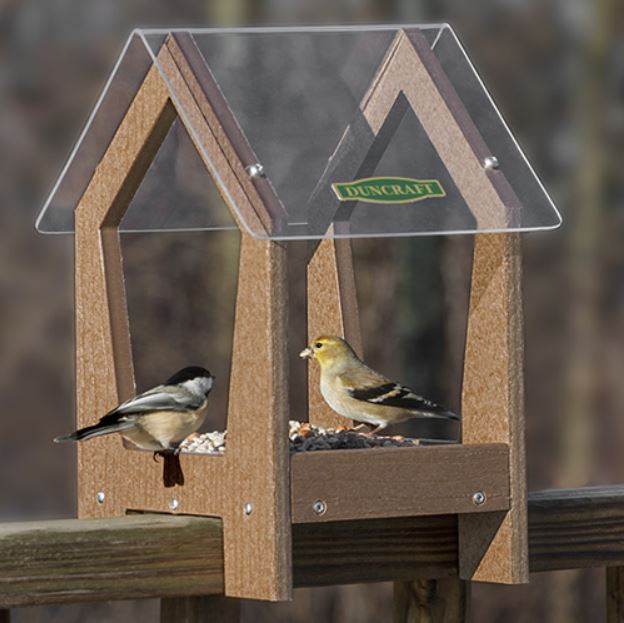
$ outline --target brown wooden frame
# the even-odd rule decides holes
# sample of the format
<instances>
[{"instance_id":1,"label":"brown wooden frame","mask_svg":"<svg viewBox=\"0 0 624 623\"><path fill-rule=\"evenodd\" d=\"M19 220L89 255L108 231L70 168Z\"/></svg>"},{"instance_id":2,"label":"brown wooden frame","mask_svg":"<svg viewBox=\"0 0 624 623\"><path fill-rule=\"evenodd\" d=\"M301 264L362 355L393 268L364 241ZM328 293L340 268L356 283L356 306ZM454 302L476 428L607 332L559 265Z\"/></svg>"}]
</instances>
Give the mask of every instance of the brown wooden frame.
<instances>
[{"instance_id":1,"label":"brown wooden frame","mask_svg":"<svg viewBox=\"0 0 624 623\"><path fill-rule=\"evenodd\" d=\"M268 180L250 178L245 168L257 160L189 36L178 35L167 38L116 132L75 211L76 247L76 327L77 425L89 425L135 390L119 234L121 218L176 117L185 125L209 172L216 170L226 190L223 197L242 231L228 415L228 447L224 456L180 456L187 484L173 488L163 488L160 472L147 452L122 451L117 438L101 437L78 447L79 513L81 517L119 516L133 510L218 516L223 519L225 593L229 596L276 600L290 599L292 591L291 532L293 523L435 514L460 514L460 561L463 577L503 582L526 581L526 512L524 498L521 350L518 237L514 234L477 237L467 343L463 401L465 446L312 453L288 457L288 423L285 246L279 242L252 238L246 226L269 237L284 211ZM485 201L466 200L485 227L497 222L510 191L502 174L484 171L480 158L487 151L426 46L416 31L398 33L360 110L376 137L399 92L418 113L458 187L466 197L486 197ZM349 240L327 240L312 248L308 271L308 332L344 334L362 352ZM316 372L310 372L310 421L330 425L338 422L318 396ZM376 477L359 483L366 495L353 495L363 463ZM422 98L436 98L438 114L428 119ZM423 90L404 82L407 65ZM468 161L473 181L462 177L460 162ZM472 495L484 490L486 502L476 507ZM326 503L326 512L318 513L312 509L318 498ZM245 222L241 222L228 197L232 197Z\"/></svg>"},{"instance_id":2,"label":"brown wooden frame","mask_svg":"<svg viewBox=\"0 0 624 623\"><path fill-rule=\"evenodd\" d=\"M179 512L223 517L225 541L226 589L228 595L280 600L290 598L292 587L290 555L290 510L288 500L288 402L287 398L285 256L283 245L267 240L255 240L241 226L241 248L228 415L228 454L224 457L181 457L189 486L164 489L148 452L119 452L119 440L104 437L79 448L79 516L98 517L123 514L128 510L171 510L173 498ZM77 420L82 427L134 392L132 362L118 230L119 224L139 183L177 115L192 116L195 143L207 166L216 166L238 204L257 228L270 221L263 203L217 119L212 106L191 74L176 40L169 38L137 93L76 210L76 250ZM97 491L105 492L105 504L97 502ZM254 509L248 516L242 510L247 503ZM270 442L258 445L257 438L266 438ZM250 374L256 378L254 383L247 382ZM245 385L246 392L233 390Z\"/></svg>"},{"instance_id":3,"label":"brown wooden frame","mask_svg":"<svg viewBox=\"0 0 624 623\"><path fill-rule=\"evenodd\" d=\"M459 523L462 579L522 584L528 581L522 356L523 352L521 280L521 254L519 233L476 235L475 241L462 396L462 439L464 444L505 443L508 447L511 507L507 512L491 513L486 517L469 514L462 516ZM310 201L321 228L337 214L338 204L330 189L331 180L354 179L372 174L408 106L413 109L481 229L507 228L522 205L501 171L484 167L484 161L491 153L423 36L417 29L406 29L399 32L390 46L353 120L346 131L332 159L334 163L324 174ZM328 284L337 284L338 291L330 293L341 305L329 308L332 330L354 341L358 351L362 349L358 324L344 319L344 310L357 311L352 264L336 253L337 245L350 244L348 239L322 242L308 269L308 321L312 338L328 308L327 299L322 295ZM311 367L309 374L310 417L321 423L334 423L336 415L328 414L318 390L318 371Z\"/></svg>"}]
</instances>

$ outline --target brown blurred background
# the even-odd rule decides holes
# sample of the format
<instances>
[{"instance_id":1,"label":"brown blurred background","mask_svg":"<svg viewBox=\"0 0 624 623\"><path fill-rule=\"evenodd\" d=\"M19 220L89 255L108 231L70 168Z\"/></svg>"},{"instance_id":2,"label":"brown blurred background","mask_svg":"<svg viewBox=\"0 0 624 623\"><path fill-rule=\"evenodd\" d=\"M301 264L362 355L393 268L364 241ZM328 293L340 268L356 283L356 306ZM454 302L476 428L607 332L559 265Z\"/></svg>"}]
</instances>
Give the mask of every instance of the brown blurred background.
<instances>
[{"instance_id":1,"label":"brown blurred background","mask_svg":"<svg viewBox=\"0 0 624 623\"><path fill-rule=\"evenodd\" d=\"M615 0L488 0L477 3L460 0L349 0L344 2L284 0L150 0L0 0L0 515L0 521L69 517L75 512L74 448L54 446L50 439L73 426L73 366L72 237L35 235L32 222L88 115L130 30L135 26L409 22L448 21L456 28L499 106L564 215L564 227L555 233L525 235L525 301L529 488L621 483L624 472L624 189L624 4ZM471 239L459 237L355 242L356 266L367 359L375 366L457 409L458 405ZM226 392L238 237L232 233L124 235L130 309L139 389L157 382L180 364L199 363L212 367L221 381L209 427L220 426ZM602 573L590 571L534 575L529 587L473 586L473 621L571 623L598 620L604 610ZM391 622L391 585L372 585L297 591L292 605L245 604L244 621ZM14 621L130 621L157 617L156 600L137 602L92 604L15 610ZM303 383L303 371L293 358L294 388ZM303 302L295 299L293 327Z\"/></svg>"}]
</instances>

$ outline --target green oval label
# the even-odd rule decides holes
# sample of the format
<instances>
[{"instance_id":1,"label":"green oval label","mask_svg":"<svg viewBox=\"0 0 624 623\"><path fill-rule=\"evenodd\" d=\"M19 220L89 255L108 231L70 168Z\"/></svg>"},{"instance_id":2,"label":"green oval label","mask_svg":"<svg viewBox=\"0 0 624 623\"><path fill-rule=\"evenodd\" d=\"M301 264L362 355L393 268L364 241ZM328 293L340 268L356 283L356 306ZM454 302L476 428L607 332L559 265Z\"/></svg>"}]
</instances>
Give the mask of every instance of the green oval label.
<instances>
[{"instance_id":1,"label":"green oval label","mask_svg":"<svg viewBox=\"0 0 624 623\"><path fill-rule=\"evenodd\" d=\"M340 201L359 201L369 203L408 203L420 201L424 199L445 197L446 193L439 180L431 179L427 180L399 177L373 177L347 182L335 182L331 186Z\"/></svg>"}]
</instances>

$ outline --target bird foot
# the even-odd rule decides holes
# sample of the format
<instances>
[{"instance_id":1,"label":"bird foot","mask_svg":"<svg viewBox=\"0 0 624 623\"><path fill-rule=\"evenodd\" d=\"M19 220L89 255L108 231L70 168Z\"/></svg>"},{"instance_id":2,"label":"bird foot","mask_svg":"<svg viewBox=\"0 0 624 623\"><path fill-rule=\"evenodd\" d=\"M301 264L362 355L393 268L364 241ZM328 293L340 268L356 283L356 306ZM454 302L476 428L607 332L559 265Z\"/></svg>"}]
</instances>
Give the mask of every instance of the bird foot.
<instances>
[{"instance_id":1,"label":"bird foot","mask_svg":"<svg viewBox=\"0 0 624 623\"><path fill-rule=\"evenodd\" d=\"M374 435L380 432L386 428L386 424L382 424L376 427L372 428L368 424L362 423L357 426L350 429L355 432L371 435Z\"/></svg>"},{"instance_id":2,"label":"bird foot","mask_svg":"<svg viewBox=\"0 0 624 623\"><path fill-rule=\"evenodd\" d=\"M371 428L372 424L360 424L350 429L348 429L356 433L360 433L360 435L375 435L386 428L386 424L381 424L375 428Z\"/></svg>"}]
</instances>

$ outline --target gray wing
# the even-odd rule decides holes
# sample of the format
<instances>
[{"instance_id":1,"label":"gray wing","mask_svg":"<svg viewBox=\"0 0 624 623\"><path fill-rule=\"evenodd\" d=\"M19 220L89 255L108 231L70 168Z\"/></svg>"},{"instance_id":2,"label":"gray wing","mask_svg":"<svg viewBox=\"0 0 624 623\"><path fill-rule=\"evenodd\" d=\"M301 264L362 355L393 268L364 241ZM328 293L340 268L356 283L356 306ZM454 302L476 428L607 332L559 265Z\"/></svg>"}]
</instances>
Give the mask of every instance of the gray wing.
<instances>
[{"instance_id":1,"label":"gray wing","mask_svg":"<svg viewBox=\"0 0 624 623\"><path fill-rule=\"evenodd\" d=\"M158 386L123 403L118 407L112 410L108 415L121 415L138 414L155 411L185 411L189 409L196 409L200 407L204 399L185 390L179 387Z\"/></svg>"}]
</instances>

